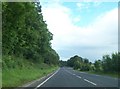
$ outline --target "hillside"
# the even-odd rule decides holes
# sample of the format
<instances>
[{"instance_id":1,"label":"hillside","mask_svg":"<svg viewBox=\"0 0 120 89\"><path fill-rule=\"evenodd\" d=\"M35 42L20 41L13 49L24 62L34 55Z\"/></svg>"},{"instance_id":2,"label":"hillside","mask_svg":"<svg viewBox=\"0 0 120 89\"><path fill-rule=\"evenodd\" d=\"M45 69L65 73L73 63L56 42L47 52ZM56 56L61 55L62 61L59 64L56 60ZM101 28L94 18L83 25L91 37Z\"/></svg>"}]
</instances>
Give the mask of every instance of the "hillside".
<instances>
[{"instance_id":1,"label":"hillside","mask_svg":"<svg viewBox=\"0 0 120 89\"><path fill-rule=\"evenodd\" d=\"M3 56L2 61L2 70L3 75L2 78L3 84L2 82L3 87L15 87L23 84L27 82L41 77L44 75L44 76L49 73L57 69L59 58L59 56L54 49L52 49L51 45L51 41L53 38L53 34L48 30L46 22L44 21L41 9L41 7L40 3L28 2L3 2L2 5L2 52Z\"/></svg>"}]
</instances>

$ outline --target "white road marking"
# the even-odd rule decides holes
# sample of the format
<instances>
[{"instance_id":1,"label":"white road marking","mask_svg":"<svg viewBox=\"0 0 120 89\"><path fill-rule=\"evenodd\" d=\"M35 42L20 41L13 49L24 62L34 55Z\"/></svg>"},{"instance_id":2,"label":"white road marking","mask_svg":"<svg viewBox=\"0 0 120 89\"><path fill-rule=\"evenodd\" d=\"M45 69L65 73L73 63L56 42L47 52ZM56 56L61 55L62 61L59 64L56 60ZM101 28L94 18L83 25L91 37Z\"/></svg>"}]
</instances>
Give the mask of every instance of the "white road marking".
<instances>
[{"instance_id":1,"label":"white road marking","mask_svg":"<svg viewBox=\"0 0 120 89\"><path fill-rule=\"evenodd\" d=\"M83 79L86 81L96 86L97 84L94 83L86 79Z\"/></svg>"},{"instance_id":2,"label":"white road marking","mask_svg":"<svg viewBox=\"0 0 120 89\"><path fill-rule=\"evenodd\" d=\"M76 76L76 77L81 78L80 76Z\"/></svg>"},{"instance_id":3,"label":"white road marking","mask_svg":"<svg viewBox=\"0 0 120 89\"><path fill-rule=\"evenodd\" d=\"M94 75L97 76L101 76L99 75Z\"/></svg>"},{"instance_id":4,"label":"white road marking","mask_svg":"<svg viewBox=\"0 0 120 89\"><path fill-rule=\"evenodd\" d=\"M36 89L40 87L41 86L46 82L52 77L59 71L59 69L53 74L40 84L34 89Z\"/></svg>"},{"instance_id":5,"label":"white road marking","mask_svg":"<svg viewBox=\"0 0 120 89\"><path fill-rule=\"evenodd\" d=\"M81 77L75 74L73 74L67 70L64 70L67 72L71 74L76 76L76 77L81 79ZM87 82L88 82L96 86L97 84L94 83L86 79L83 80ZM84 73L86 72L81 72Z\"/></svg>"},{"instance_id":6,"label":"white road marking","mask_svg":"<svg viewBox=\"0 0 120 89\"><path fill-rule=\"evenodd\" d=\"M73 74L67 70L64 70L67 72L71 74Z\"/></svg>"},{"instance_id":7,"label":"white road marking","mask_svg":"<svg viewBox=\"0 0 120 89\"><path fill-rule=\"evenodd\" d=\"M67 72L71 74L77 76L75 77L81 78L81 77L75 74L73 74L67 70L64 70Z\"/></svg>"},{"instance_id":8,"label":"white road marking","mask_svg":"<svg viewBox=\"0 0 120 89\"><path fill-rule=\"evenodd\" d=\"M67 72L70 73L72 76L72 73L71 72Z\"/></svg>"},{"instance_id":9,"label":"white road marking","mask_svg":"<svg viewBox=\"0 0 120 89\"><path fill-rule=\"evenodd\" d=\"M77 74L72 74L75 75Z\"/></svg>"}]
</instances>

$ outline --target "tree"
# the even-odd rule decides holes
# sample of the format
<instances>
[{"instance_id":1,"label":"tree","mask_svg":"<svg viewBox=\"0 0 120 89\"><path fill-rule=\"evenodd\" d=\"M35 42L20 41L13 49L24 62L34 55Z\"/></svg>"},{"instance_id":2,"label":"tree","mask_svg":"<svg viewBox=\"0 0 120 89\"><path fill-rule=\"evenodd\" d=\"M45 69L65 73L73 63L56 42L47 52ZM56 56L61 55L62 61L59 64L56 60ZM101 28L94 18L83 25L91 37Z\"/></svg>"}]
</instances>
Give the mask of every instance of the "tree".
<instances>
[{"instance_id":1,"label":"tree","mask_svg":"<svg viewBox=\"0 0 120 89\"><path fill-rule=\"evenodd\" d=\"M37 63L44 63L42 62L49 64L58 64L59 56L54 49L52 49L51 45L51 41L53 38L53 34L48 30L46 22L43 20L43 16L41 11L41 7L40 3L28 2L24 2L20 3L16 2L3 2L2 7L2 17L3 15L2 24L3 22L2 34L3 41L2 43L3 55L10 55L14 56L21 57L25 58L27 60L31 60Z\"/></svg>"},{"instance_id":2,"label":"tree","mask_svg":"<svg viewBox=\"0 0 120 89\"><path fill-rule=\"evenodd\" d=\"M102 64L104 72L110 72L112 67L111 64L112 66L112 61L110 60L112 60L109 55L104 55L103 58L103 63Z\"/></svg>"},{"instance_id":3,"label":"tree","mask_svg":"<svg viewBox=\"0 0 120 89\"><path fill-rule=\"evenodd\" d=\"M91 66L88 59L77 56L79 55L74 55L76 56L70 58L67 62L68 66L75 68L73 69L78 69L82 71L89 71L91 67L89 66Z\"/></svg>"},{"instance_id":4,"label":"tree","mask_svg":"<svg viewBox=\"0 0 120 89\"><path fill-rule=\"evenodd\" d=\"M74 69L80 69L81 67L80 62L78 60L74 62Z\"/></svg>"},{"instance_id":5,"label":"tree","mask_svg":"<svg viewBox=\"0 0 120 89\"><path fill-rule=\"evenodd\" d=\"M98 72L102 71L102 61L100 60L96 60L94 64L95 68L95 71Z\"/></svg>"},{"instance_id":6,"label":"tree","mask_svg":"<svg viewBox=\"0 0 120 89\"><path fill-rule=\"evenodd\" d=\"M67 66L67 61L60 60L59 63L60 67Z\"/></svg>"},{"instance_id":7,"label":"tree","mask_svg":"<svg viewBox=\"0 0 120 89\"><path fill-rule=\"evenodd\" d=\"M110 70L114 72L118 71L118 69L119 65L118 65L120 62L117 60L119 60L118 56L119 58L119 54L117 53L112 53L111 64L111 69Z\"/></svg>"}]
</instances>

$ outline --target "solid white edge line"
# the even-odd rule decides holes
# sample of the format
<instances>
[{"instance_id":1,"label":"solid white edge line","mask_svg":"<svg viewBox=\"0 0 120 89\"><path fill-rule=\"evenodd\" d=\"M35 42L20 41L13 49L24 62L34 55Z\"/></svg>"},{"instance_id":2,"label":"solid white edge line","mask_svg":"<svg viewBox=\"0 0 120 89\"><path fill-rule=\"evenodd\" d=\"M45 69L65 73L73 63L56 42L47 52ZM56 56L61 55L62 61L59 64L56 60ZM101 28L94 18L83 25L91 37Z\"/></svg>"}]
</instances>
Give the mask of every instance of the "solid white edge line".
<instances>
[{"instance_id":1,"label":"solid white edge line","mask_svg":"<svg viewBox=\"0 0 120 89\"><path fill-rule=\"evenodd\" d=\"M86 79L83 79L86 81L96 86L97 84L94 83Z\"/></svg>"},{"instance_id":2,"label":"solid white edge line","mask_svg":"<svg viewBox=\"0 0 120 89\"><path fill-rule=\"evenodd\" d=\"M45 83L52 77L59 71L59 68L56 72L49 77L44 81L41 83L35 88L33 89L36 89L41 86Z\"/></svg>"}]
</instances>

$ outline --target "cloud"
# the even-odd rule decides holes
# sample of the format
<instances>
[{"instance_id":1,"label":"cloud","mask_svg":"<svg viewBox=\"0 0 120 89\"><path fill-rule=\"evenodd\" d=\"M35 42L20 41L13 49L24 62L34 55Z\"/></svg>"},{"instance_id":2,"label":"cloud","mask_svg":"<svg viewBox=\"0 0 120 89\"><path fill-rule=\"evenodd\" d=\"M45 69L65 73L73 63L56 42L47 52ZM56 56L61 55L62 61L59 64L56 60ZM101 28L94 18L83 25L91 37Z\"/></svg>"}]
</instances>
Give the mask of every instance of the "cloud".
<instances>
[{"instance_id":1,"label":"cloud","mask_svg":"<svg viewBox=\"0 0 120 89\"><path fill-rule=\"evenodd\" d=\"M71 13L72 13L71 9L68 8L60 4L56 3L55 4L51 4L47 6L42 8L44 18L47 22L49 30L53 33L54 37L53 36L52 46L59 54L62 60L62 57L65 61L65 57L67 59L72 56L76 54L80 55L80 56L88 58L92 61L96 60L96 59L101 57L103 54L110 53L116 51L117 51L118 37L118 12L117 8L116 8L101 15L100 15L92 22L88 26L84 27L77 26L73 24L73 19L77 22L81 20L80 19L76 17L76 18L71 18ZM83 6L79 4L78 4L79 7Z\"/></svg>"},{"instance_id":2,"label":"cloud","mask_svg":"<svg viewBox=\"0 0 120 89\"><path fill-rule=\"evenodd\" d=\"M88 44L92 46L101 46L99 45L103 46L106 45L110 45L111 41L112 42L116 44L117 43L115 38L117 38L118 28L118 12L117 8L115 9L114 9L108 12L103 14L103 15L98 16L94 22L90 24L89 25L89 26L81 28L77 27L75 32L76 32L76 35L78 35L78 38L81 34L80 42L84 44L84 45L87 44ZM76 37L75 39L77 39ZM104 41L104 45L103 43Z\"/></svg>"},{"instance_id":3,"label":"cloud","mask_svg":"<svg viewBox=\"0 0 120 89\"><path fill-rule=\"evenodd\" d=\"M78 23L76 22L80 22L80 16L76 17L73 19L73 22Z\"/></svg>"},{"instance_id":4,"label":"cloud","mask_svg":"<svg viewBox=\"0 0 120 89\"><path fill-rule=\"evenodd\" d=\"M83 4L79 2L80 3L76 3L77 7L81 8L84 7L84 4Z\"/></svg>"},{"instance_id":5,"label":"cloud","mask_svg":"<svg viewBox=\"0 0 120 89\"><path fill-rule=\"evenodd\" d=\"M79 10L84 9L88 9L90 5L88 2L77 2L76 5L77 6Z\"/></svg>"},{"instance_id":6,"label":"cloud","mask_svg":"<svg viewBox=\"0 0 120 89\"><path fill-rule=\"evenodd\" d=\"M100 6L98 5L102 4L102 2L96 1L97 2L93 2L95 7Z\"/></svg>"}]
</instances>

